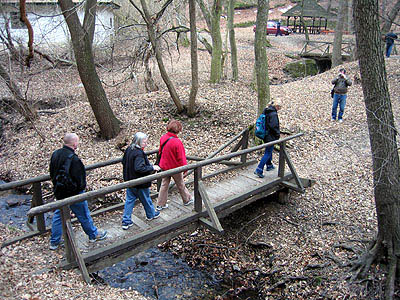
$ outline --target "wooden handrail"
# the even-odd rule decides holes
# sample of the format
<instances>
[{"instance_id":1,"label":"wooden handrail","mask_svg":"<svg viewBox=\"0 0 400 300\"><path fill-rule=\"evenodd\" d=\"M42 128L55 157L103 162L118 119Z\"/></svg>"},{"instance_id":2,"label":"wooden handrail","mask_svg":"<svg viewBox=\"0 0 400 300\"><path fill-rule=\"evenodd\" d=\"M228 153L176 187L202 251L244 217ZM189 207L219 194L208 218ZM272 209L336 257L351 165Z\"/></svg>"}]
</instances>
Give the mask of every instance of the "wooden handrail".
<instances>
[{"instance_id":1,"label":"wooden handrail","mask_svg":"<svg viewBox=\"0 0 400 300\"><path fill-rule=\"evenodd\" d=\"M39 182L47 181L50 180L50 175L42 175L32 178L15 181L3 184L0 185L0 191L4 191L15 188ZM95 163L87 166L85 166L85 170L89 171L90 170L115 164L122 162L122 156L121 158L117 158L102 162ZM158 152L158 148L153 150L152 150L144 152L148 155L154 154Z\"/></svg>"},{"instance_id":2,"label":"wooden handrail","mask_svg":"<svg viewBox=\"0 0 400 300\"><path fill-rule=\"evenodd\" d=\"M30 209L27 214L29 216L33 216L50 211L85 200L101 196L124 189L129 188L148 182L162 178L167 176L171 176L178 173L183 172L226 160L262 149L268 146L272 146L276 144L280 144L303 135L303 133L300 133L278 140L270 142L257 146L221 156L205 160L192 164L157 173L136 179L117 184L107 187L101 188L97 190L88 192L39 206Z\"/></svg>"}]
</instances>

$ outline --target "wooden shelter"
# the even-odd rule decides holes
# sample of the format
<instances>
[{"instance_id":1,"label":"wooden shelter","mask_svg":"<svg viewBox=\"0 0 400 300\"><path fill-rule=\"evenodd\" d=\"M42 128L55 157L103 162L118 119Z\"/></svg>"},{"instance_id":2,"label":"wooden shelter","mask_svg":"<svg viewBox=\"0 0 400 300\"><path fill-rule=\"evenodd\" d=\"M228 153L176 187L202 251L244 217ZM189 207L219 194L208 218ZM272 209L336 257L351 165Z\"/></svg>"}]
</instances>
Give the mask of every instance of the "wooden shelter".
<instances>
[{"instance_id":1,"label":"wooden shelter","mask_svg":"<svg viewBox=\"0 0 400 300\"><path fill-rule=\"evenodd\" d=\"M336 14L331 13L327 11L314 0L304 0L303 8L301 2L281 15L287 17L287 27L289 27L295 32L301 33L305 31L301 23L301 17L303 14L304 21L307 25L309 33L318 34L323 30L327 30L327 23L329 19L336 17ZM310 24L309 19L313 22Z\"/></svg>"}]
</instances>

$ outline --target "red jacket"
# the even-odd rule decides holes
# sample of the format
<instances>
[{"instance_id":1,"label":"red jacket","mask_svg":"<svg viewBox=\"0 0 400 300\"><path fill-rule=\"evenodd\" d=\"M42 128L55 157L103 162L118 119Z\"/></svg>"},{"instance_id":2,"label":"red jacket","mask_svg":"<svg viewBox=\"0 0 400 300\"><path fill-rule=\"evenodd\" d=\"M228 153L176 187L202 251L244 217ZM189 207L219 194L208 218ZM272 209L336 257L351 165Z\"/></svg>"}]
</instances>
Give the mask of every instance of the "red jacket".
<instances>
[{"instance_id":1,"label":"red jacket","mask_svg":"<svg viewBox=\"0 0 400 300\"><path fill-rule=\"evenodd\" d=\"M186 165L187 163L185 151L183 144L176 134L169 132L165 133L160 139L159 153L161 149L161 145L171 137L174 137L168 141L165 145L162 152L161 159L159 165L163 170L167 170Z\"/></svg>"}]
</instances>

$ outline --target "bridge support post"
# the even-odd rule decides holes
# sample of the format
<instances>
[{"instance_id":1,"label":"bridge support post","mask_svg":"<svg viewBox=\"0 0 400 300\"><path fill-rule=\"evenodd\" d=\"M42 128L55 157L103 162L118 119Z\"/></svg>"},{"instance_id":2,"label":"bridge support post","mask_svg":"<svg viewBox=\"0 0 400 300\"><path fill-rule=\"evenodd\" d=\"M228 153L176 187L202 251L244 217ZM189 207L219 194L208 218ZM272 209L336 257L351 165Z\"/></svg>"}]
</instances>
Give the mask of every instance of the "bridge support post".
<instances>
[{"instance_id":1,"label":"bridge support post","mask_svg":"<svg viewBox=\"0 0 400 300\"><path fill-rule=\"evenodd\" d=\"M242 143L241 147L242 149L243 150L248 148L248 144L249 130L247 129L243 134ZM241 163L245 163L247 160L247 154L242 154L240 159Z\"/></svg>"},{"instance_id":2,"label":"bridge support post","mask_svg":"<svg viewBox=\"0 0 400 300\"><path fill-rule=\"evenodd\" d=\"M278 175L280 178L284 177L285 169L285 152L286 144L285 142L278 144L280 145L279 158Z\"/></svg>"},{"instance_id":3,"label":"bridge support post","mask_svg":"<svg viewBox=\"0 0 400 300\"><path fill-rule=\"evenodd\" d=\"M194 208L197 213L203 212L202 211L202 201L201 196L199 190L199 182L202 178L202 169L201 167L197 167L194 171L194 201L195 199Z\"/></svg>"},{"instance_id":4,"label":"bridge support post","mask_svg":"<svg viewBox=\"0 0 400 300\"><path fill-rule=\"evenodd\" d=\"M43 205L41 182L36 182L32 184L33 190L33 195L32 200L31 207L34 207ZM44 215L42 212L41 214L40 214L36 216L36 220L37 230L42 233L46 231Z\"/></svg>"},{"instance_id":5,"label":"bridge support post","mask_svg":"<svg viewBox=\"0 0 400 300\"><path fill-rule=\"evenodd\" d=\"M61 213L62 229L64 241L65 249L65 256L68 263L72 263L73 261L73 256L72 247L67 231L67 221L71 222L70 221L70 219L71 219L69 206L65 206L61 208Z\"/></svg>"}]
</instances>

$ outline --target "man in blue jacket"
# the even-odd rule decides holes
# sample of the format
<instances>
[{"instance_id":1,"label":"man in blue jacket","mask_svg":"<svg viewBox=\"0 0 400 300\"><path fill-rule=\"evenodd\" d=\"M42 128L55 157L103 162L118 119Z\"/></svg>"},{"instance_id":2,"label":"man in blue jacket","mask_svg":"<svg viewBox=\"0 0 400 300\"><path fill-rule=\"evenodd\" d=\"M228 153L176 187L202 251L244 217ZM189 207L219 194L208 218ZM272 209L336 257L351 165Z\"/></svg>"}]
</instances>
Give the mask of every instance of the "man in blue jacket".
<instances>
[{"instance_id":1,"label":"man in blue jacket","mask_svg":"<svg viewBox=\"0 0 400 300\"><path fill-rule=\"evenodd\" d=\"M266 130L266 134L264 138L264 143L270 142L279 139L280 135L280 130L279 119L277 111L281 109L281 105L279 100L275 99L264 109L263 114L265 114ZM265 165L268 172L276 168L272 163L272 154L274 146L273 145L265 148L265 152L261 160L254 173L256 175L261 178L264 178L263 171Z\"/></svg>"},{"instance_id":2,"label":"man in blue jacket","mask_svg":"<svg viewBox=\"0 0 400 300\"><path fill-rule=\"evenodd\" d=\"M398 37L393 31L392 29L390 32L385 35L386 47L386 57L390 57L392 49L394 45L394 42Z\"/></svg>"},{"instance_id":3,"label":"man in blue jacket","mask_svg":"<svg viewBox=\"0 0 400 300\"><path fill-rule=\"evenodd\" d=\"M63 147L53 152L50 163L50 175L53 185L56 186L57 180L57 176L59 172L65 165L66 159L71 159L69 174L76 187L75 190L65 191L61 193L54 191L56 199L59 200L79 194L84 192L86 185L86 172L83 163L75 153L79 143L79 137L74 133L67 133L63 139L64 144ZM70 205L70 208L74 213L81 224L82 228L89 238L89 242L94 242L105 239L107 235L107 231L98 231L90 215L87 200ZM61 212L58 208L53 214L50 243L50 250L57 250L61 242L62 229L61 218Z\"/></svg>"}]
</instances>

